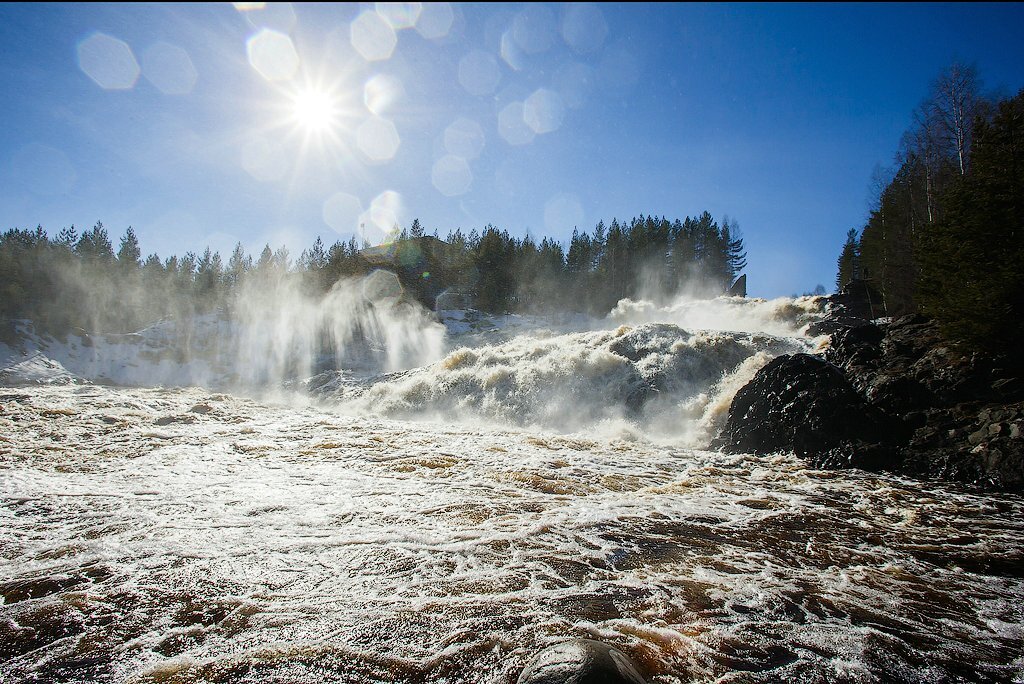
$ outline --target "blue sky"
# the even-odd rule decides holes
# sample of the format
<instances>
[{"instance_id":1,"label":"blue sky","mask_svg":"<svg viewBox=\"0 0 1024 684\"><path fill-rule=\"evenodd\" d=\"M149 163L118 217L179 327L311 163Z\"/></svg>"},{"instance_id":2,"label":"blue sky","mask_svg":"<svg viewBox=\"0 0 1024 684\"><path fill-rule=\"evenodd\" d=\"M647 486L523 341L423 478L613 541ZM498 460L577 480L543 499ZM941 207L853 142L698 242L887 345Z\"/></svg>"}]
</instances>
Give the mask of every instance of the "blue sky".
<instances>
[{"instance_id":1,"label":"blue sky","mask_svg":"<svg viewBox=\"0 0 1024 684\"><path fill-rule=\"evenodd\" d=\"M1024 5L802 5L479 5L417 4L273 5L251 10L222 3L207 5L0 5L0 227L88 228L101 219L115 241L131 224L145 252L165 257L210 246L226 255L238 240L251 252L286 244L294 257L320 234L327 244L359 232L376 243L395 220L406 227L417 216L429 232L495 226L568 241L574 226L590 231L597 221L651 213L674 218L706 211L738 221L748 249L750 294L771 297L833 285L836 259L847 230L865 222L874 170L888 166L930 81L954 59L977 64L986 88L1011 95L1024 86Z\"/></svg>"}]
</instances>

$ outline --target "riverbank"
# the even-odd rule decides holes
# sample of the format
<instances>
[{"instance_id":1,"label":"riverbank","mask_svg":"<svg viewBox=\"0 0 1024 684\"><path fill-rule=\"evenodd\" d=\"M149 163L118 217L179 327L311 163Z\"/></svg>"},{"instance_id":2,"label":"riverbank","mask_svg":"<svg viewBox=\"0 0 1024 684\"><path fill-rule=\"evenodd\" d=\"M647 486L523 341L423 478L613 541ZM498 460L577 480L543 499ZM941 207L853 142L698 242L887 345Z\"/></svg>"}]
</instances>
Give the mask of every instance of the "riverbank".
<instances>
[{"instance_id":1,"label":"riverbank","mask_svg":"<svg viewBox=\"0 0 1024 684\"><path fill-rule=\"evenodd\" d=\"M845 293L830 298L829 315L813 328L832 337L823 359L801 355L779 357L760 371L734 398L726 426L715 445L731 452L771 453L791 449L818 467L857 467L867 470L968 483L988 490L1024 491L1024 383L1011 360L961 348L943 339L936 323L920 315L870 320L870 299Z\"/></svg>"}]
</instances>

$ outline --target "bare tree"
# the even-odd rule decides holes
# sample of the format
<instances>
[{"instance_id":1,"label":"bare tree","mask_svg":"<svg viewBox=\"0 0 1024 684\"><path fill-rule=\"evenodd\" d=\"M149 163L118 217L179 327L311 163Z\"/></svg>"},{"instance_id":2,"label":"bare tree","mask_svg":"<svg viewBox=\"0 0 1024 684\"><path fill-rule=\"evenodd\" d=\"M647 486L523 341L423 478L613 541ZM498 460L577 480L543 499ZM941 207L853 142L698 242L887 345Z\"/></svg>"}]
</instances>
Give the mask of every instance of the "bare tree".
<instances>
[{"instance_id":1,"label":"bare tree","mask_svg":"<svg viewBox=\"0 0 1024 684\"><path fill-rule=\"evenodd\" d=\"M955 153L961 176L966 173L970 149L973 121L981 106L980 89L980 82L975 65L968 66L955 62L941 74L933 84L930 103L937 131L950 151Z\"/></svg>"},{"instance_id":2,"label":"bare tree","mask_svg":"<svg viewBox=\"0 0 1024 684\"><path fill-rule=\"evenodd\" d=\"M934 103L934 98L924 101L913 113L914 126L904 135L900 156L903 163L916 157L924 171L927 220L930 225L936 220L935 213L936 178L940 175L943 162L943 149L937 113L938 109Z\"/></svg>"}]
</instances>

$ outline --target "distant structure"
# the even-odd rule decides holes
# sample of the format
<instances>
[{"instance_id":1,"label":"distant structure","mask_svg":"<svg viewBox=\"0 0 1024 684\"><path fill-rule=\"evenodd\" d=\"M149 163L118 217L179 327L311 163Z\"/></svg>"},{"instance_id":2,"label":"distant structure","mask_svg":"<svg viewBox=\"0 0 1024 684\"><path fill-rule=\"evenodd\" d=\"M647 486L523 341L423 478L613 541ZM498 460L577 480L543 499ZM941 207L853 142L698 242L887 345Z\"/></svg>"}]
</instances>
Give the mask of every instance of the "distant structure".
<instances>
[{"instance_id":1,"label":"distant structure","mask_svg":"<svg viewBox=\"0 0 1024 684\"><path fill-rule=\"evenodd\" d=\"M359 255L370 264L382 266L405 267L410 266L425 256L446 254L449 248L449 244L433 236L420 236L395 241L359 250Z\"/></svg>"},{"instance_id":2,"label":"distant structure","mask_svg":"<svg viewBox=\"0 0 1024 684\"><path fill-rule=\"evenodd\" d=\"M743 297L747 297L747 279L745 274L742 274L736 279L727 291L727 296Z\"/></svg>"},{"instance_id":3,"label":"distant structure","mask_svg":"<svg viewBox=\"0 0 1024 684\"><path fill-rule=\"evenodd\" d=\"M398 240L388 243L359 250L359 256L370 266L383 268L393 271L398 277L407 294L417 300L426 307L437 306L437 299L446 289L445 275L446 267L454 258L452 246L434 236L423 235Z\"/></svg>"}]
</instances>

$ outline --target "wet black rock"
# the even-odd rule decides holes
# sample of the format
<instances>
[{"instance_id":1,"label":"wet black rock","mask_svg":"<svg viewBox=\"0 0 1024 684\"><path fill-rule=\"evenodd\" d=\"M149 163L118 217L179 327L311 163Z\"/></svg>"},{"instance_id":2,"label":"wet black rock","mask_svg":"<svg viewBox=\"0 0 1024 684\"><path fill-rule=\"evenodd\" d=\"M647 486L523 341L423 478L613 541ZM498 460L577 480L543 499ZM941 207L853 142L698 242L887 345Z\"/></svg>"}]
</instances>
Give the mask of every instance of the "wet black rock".
<instances>
[{"instance_id":1,"label":"wet black rock","mask_svg":"<svg viewBox=\"0 0 1024 684\"><path fill-rule=\"evenodd\" d=\"M858 467L872 469L891 467L895 456L894 448L903 432L903 427L864 400L836 366L817 356L799 354L777 357L755 375L754 379L737 393L730 408L726 426L715 445L731 452L771 453L792 450L818 467Z\"/></svg>"},{"instance_id":2,"label":"wet black rock","mask_svg":"<svg viewBox=\"0 0 1024 684\"><path fill-rule=\"evenodd\" d=\"M592 640L581 639L557 644L538 653L525 667L518 680L518 684L647 684L632 660L620 651L604 643Z\"/></svg>"},{"instance_id":3,"label":"wet black rock","mask_svg":"<svg viewBox=\"0 0 1024 684\"><path fill-rule=\"evenodd\" d=\"M934 321L912 314L893 320L862 321L855 325L838 324L832 328L830 344L822 360L785 361L777 359L763 369L736 395L725 430L715 444L727 450L767 453L790 448L820 467L850 466L965 482L988 488L1016 491L1024 490L1024 384L1012 359L1001 359L958 347L944 339Z\"/></svg>"}]
</instances>

